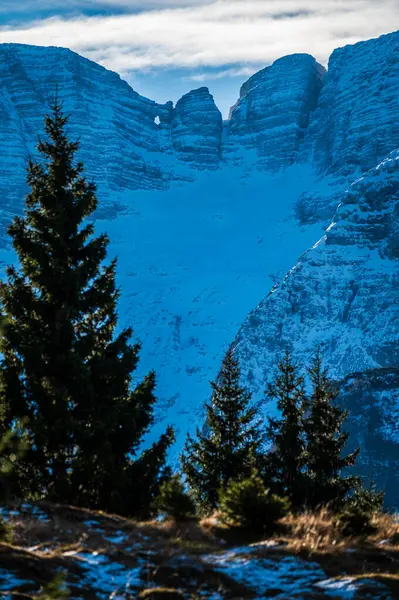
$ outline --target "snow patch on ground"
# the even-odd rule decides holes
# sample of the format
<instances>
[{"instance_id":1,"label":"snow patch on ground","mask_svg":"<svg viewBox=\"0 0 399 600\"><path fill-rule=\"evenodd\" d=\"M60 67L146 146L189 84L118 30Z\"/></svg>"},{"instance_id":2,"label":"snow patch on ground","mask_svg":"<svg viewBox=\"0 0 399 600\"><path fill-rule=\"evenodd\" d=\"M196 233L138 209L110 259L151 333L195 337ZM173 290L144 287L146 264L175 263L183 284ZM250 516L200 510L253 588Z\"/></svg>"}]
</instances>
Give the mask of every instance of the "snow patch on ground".
<instances>
[{"instance_id":1,"label":"snow patch on ground","mask_svg":"<svg viewBox=\"0 0 399 600\"><path fill-rule=\"evenodd\" d=\"M35 519L43 523L48 523L50 520L47 514L37 506L33 506L27 503L23 503L19 509L12 509L6 506L0 507L0 517L5 521L10 521L22 515L20 514L28 515Z\"/></svg>"},{"instance_id":2,"label":"snow patch on ground","mask_svg":"<svg viewBox=\"0 0 399 600\"><path fill-rule=\"evenodd\" d=\"M329 579L316 583L316 586L320 588L329 596L346 600L351 600L355 598L369 598L375 600L388 600L392 597L387 592L386 587L381 583L366 579L358 579L350 577L346 577L342 578ZM372 586L372 591L366 592L365 593L364 586Z\"/></svg>"},{"instance_id":3,"label":"snow patch on ground","mask_svg":"<svg viewBox=\"0 0 399 600\"><path fill-rule=\"evenodd\" d=\"M116 561L112 561L105 555L94 552L77 553L75 558L79 559L79 563L86 573L79 585L80 588L85 589L89 588L95 591L100 598L110 598L109 594L114 594L126 592L130 592L134 589L141 588L145 585L140 576L144 564L144 560L140 560L138 565L135 569L128 568Z\"/></svg>"},{"instance_id":4,"label":"snow patch on ground","mask_svg":"<svg viewBox=\"0 0 399 600\"><path fill-rule=\"evenodd\" d=\"M344 598L348 600L351 600L359 589L359 584L354 578L346 577L348 578L336 579L330 579L316 583L316 585L325 591L329 595L336 597Z\"/></svg>"},{"instance_id":5,"label":"snow patch on ground","mask_svg":"<svg viewBox=\"0 0 399 600\"><path fill-rule=\"evenodd\" d=\"M111 543L116 545L121 544L127 541L128 537L125 533L121 532L117 532L115 535L111 536L104 536L104 539Z\"/></svg>"},{"instance_id":6,"label":"snow patch on ground","mask_svg":"<svg viewBox=\"0 0 399 600\"><path fill-rule=\"evenodd\" d=\"M0 568L0 592L10 592L20 586L31 583L30 581L18 578L12 574L7 570ZM12 597L10 596L5 596L1 594L3 598Z\"/></svg>"},{"instance_id":7,"label":"snow patch on ground","mask_svg":"<svg viewBox=\"0 0 399 600\"><path fill-rule=\"evenodd\" d=\"M310 593L313 589L313 584L324 577L324 573L317 563L307 562L292 556L285 556L278 559L269 557L252 557L255 548L241 547L219 554L208 555L203 559L210 564L217 570L232 578L239 583L245 585L255 593L260 594L273 593L273 598L299 598L306 592Z\"/></svg>"},{"instance_id":8,"label":"snow patch on ground","mask_svg":"<svg viewBox=\"0 0 399 600\"><path fill-rule=\"evenodd\" d=\"M89 528L96 528L100 526L100 524L98 521L94 520L86 520L85 522L84 520L84 525Z\"/></svg>"},{"instance_id":9,"label":"snow patch on ground","mask_svg":"<svg viewBox=\"0 0 399 600\"><path fill-rule=\"evenodd\" d=\"M201 558L218 571L238 582L262 597L272 597L278 599L299 599L323 592L328 597L345 600L351 600L357 597L366 597L384 600L391 598L385 586L372 580L347 577L327 579L325 573L318 563L303 560L294 556L273 555L261 554L256 557L255 552L267 548L268 544L255 544L250 546L238 547L223 553L207 555ZM369 587L370 592L364 592L365 587Z\"/></svg>"}]
</instances>

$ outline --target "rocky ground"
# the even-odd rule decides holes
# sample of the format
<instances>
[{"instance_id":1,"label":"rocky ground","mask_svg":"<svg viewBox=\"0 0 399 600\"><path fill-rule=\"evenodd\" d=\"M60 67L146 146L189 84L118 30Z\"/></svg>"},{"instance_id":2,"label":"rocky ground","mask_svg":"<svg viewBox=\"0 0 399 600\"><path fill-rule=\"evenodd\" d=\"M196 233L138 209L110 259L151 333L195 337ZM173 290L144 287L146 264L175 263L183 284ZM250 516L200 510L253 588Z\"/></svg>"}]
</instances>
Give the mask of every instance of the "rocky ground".
<instances>
[{"instance_id":1,"label":"rocky ground","mask_svg":"<svg viewBox=\"0 0 399 600\"><path fill-rule=\"evenodd\" d=\"M3 517L12 527L12 542L0 542L0 597L14 599L47 598L42 591L60 570L65 573L65 580L71 599L184 599L257 599L261 598L296 599L350 599L367 598L380 599L399 598L399 524L394 517L379 517L377 534L362 540L344 540L337 535L328 516L324 513L288 519L283 522L278 533L266 540L260 536L250 539L244 534L222 527L215 517L199 523L146 522L139 523L116 516L70 507L41 503L36 505L26 504L1 509Z\"/></svg>"}]
</instances>

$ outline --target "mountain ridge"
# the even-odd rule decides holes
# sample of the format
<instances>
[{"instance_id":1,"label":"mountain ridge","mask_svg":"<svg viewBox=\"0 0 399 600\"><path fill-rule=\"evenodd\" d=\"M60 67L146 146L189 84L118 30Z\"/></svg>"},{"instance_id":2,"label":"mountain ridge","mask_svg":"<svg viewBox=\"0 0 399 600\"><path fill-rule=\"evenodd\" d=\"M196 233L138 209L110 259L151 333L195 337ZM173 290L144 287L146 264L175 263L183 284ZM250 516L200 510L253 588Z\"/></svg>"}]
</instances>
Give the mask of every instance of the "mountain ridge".
<instances>
[{"instance_id":1,"label":"mountain ridge","mask_svg":"<svg viewBox=\"0 0 399 600\"><path fill-rule=\"evenodd\" d=\"M374 359L361 363L360 371L396 367L395 337L378 325L389 313L384 297L396 298L398 240L396 235L397 157L390 153L399 148L399 31L334 51L326 74L311 55L286 56L249 78L228 122L224 122L209 90L203 87L188 92L176 103L157 104L134 91L120 76L64 48L0 44L0 149L3 160L0 166L1 224L3 228L0 253L2 267L13 260L4 231L12 216L21 212L26 191L25 166L29 155L35 156L36 135L43 130L43 118L57 86L66 111L71 113L70 135L81 139L80 155L89 176L97 181L100 203L95 229L110 233L112 255L119 255L118 282L122 291L120 309L122 324L131 324L142 343L142 373L153 367L158 372L158 408L154 437L170 422L177 428L178 446L203 418L203 403L209 396L208 381L216 376L223 352L238 334L249 355L240 354L246 380L256 352L264 378L264 364L271 366L277 347L269 348L269 358L264 362L265 347L253 343L253 335L264 336L264 309L269 316L269 290L275 285L279 319L299 333L300 307L306 312L320 311L317 327L330 340L336 324L322 328L323 304L313 286L320 265L314 257L320 254L325 274L318 283L332 301L331 310L350 323L357 318L362 340L375 331ZM290 292L298 297L294 309L281 291L289 280L296 282L298 268L286 276L302 255L310 285ZM335 370L330 347L326 357L334 378L342 381L359 369L348 342L342 355L349 357L340 371ZM362 293L351 284L346 272L355 272L362 265L360 290L374 298L360 322L355 311ZM396 407L396 399L376 390L382 387L377 381L374 405ZM337 281L327 291L329 263L325 256L335 261ZM378 247L371 250L363 243L374 236ZM340 202L338 226L333 216ZM348 195L344 191L357 180ZM278 327L273 335L280 340Z\"/></svg>"}]
</instances>

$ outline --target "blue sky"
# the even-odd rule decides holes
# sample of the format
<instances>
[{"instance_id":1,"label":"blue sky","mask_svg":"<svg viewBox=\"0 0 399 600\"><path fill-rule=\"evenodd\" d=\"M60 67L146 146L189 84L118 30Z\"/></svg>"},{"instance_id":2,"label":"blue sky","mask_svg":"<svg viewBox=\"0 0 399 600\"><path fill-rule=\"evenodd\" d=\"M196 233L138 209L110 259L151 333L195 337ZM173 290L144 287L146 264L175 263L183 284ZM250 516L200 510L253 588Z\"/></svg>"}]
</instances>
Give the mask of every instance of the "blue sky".
<instances>
[{"instance_id":1,"label":"blue sky","mask_svg":"<svg viewBox=\"0 0 399 600\"><path fill-rule=\"evenodd\" d=\"M226 117L229 107L236 101L240 86L250 75L279 57L296 52L309 52L325 65L333 48L389 32L399 27L399 0L0 0L0 41L65 46L120 73L138 92L160 102L175 101L186 91L204 85L210 88L220 109Z\"/></svg>"}]
</instances>

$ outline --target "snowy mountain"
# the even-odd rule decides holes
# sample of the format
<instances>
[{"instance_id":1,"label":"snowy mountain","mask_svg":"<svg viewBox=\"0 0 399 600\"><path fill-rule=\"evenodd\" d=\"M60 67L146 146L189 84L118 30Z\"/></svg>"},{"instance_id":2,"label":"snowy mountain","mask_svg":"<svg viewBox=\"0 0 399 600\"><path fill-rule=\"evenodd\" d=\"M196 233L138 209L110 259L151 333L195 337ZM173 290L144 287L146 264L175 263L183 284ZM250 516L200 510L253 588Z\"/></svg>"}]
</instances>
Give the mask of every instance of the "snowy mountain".
<instances>
[{"instance_id":1,"label":"snowy mountain","mask_svg":"<svg viewBox=\"0 0 399 600\"><path fill-rule=\"evenodd\" d=\"M4 227L23 206L26 160L35 153L37 133L43 131L43 118L56 91L71 115L70 134L81 139L80 157L98 185L100 205L96 220L97 231L106 230L111 238L110 254L119 256L118 277L122 293L120 307L121 322L132 325L142 344L141 374L154 367L157 371L159 400L155 436L170 422L177 427L178 447L203 417L203 402L209 395L208 381L216 376L224 351L235 337L245 374L256 394L260 394L277 352L288 340L303 360L317 340L324 342L332 376L341 382L360 427L353 426L352 444L360 440L366 451L364 471L392 468L399 437L395 424L399 326L396 308L398 289L398 188L399 108L399 32L334 51L327 72L311 55L286 56L252 76L241 88L240 97L225 122L206 87L187 93L175 104L160 105L141 96L116 74L66 49L0 44L0 170L2 265L13 260ZM376 410L379 416L378 433L373 416Z\"/></svg>"},{"instance_id":2,"label":"snowy mountain","mask_svg":"<svg viewBox=\"0 0 399 600\"><path fill-rule=\"evenodd\" d=\"M344 387L343 399L347 407L351 408L353 435L362 447L362 463L372 462L369 466L375 479L384 481L388 473L398 471L399 451L388 457L376 456L375 445L366 442L370 433L379 440L379 447L399 442L399 428L397 418L399 410L399 185L399 150L354 183L343 197L333 221L322 238L307 252L287 275L247 317L235 341L235 345L244 366L244 380L249 381L254 392L261 394L275 363L275 355L290 346L299 362L309 361L316 345L320 344L330 369L330 376ZM394 499L394 489L398 483L392 476L387 489Z\"/></svg>"}]
</instances>

